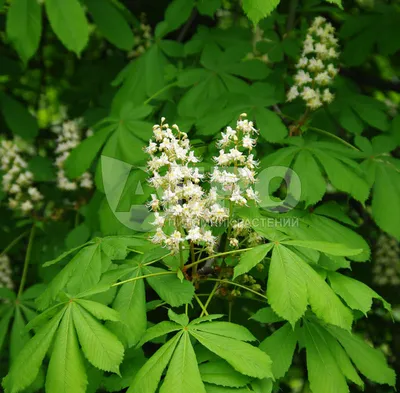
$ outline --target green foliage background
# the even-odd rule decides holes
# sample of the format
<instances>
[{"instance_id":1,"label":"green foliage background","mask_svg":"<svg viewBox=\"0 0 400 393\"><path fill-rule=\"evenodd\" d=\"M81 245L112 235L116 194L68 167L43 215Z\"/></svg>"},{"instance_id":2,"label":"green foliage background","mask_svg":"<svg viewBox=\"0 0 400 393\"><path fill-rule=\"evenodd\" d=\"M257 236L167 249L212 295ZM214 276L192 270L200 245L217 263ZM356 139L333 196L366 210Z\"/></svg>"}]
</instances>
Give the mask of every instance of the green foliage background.
<instances>
[{"instance_id":1,"label":"green foliage background","mask_svg":"<svg viewBox=\"0 0 400 393\"><path fill-rule=\"evenodd\" d=\"M281 392L310 392L310 381L315 393L359 392L364 382L366 392L393 392L395 380L380 351L393 369L400 370L399 284L381 276L400 277L399 247L400 233L400 80L400 3L396 1L364 0L353 1L283 0L178 0L153 2L120 0L0 0L0 137L10 139L16 135L37 148L37 156L28 162L47 204L38 214L23 218L7 208L6 195L0 191L0 248L11 257L15 292L0 288L0 366L6 392L31 391L61 392L59 382L73 376L65 392L104 391L124 391L136 379L129 392L154 392L164 369L172 358L160 392L203 392L202 379L208 393ZM122 225L113 213L104 193L100 155L119 159L133 166L117 211L129 211L130 206L143 204L152 194L140 169L147 159L143 149L152 135L152 127L164 115L170 124L176 123L189 135L197 153L204 158L204 166L210 165L219 132L245 111L261 134L256 148L261 170L275 164L294 168L303 183L301 203L292 214L301 219L301 228L263 235L272 242L285 232L292 242L243 256L234 275L251 272L262 288L263 297L242 291L241 296L226 284L227 295L217 294L209 306L209 313L227 315L236 325L218 325L225 333L219 336L209 327L224 322L206 321L187 323L184 306L192 301L191 321L202 311L193 299L194 286L167 274L110 288L114 281L167 272L167 266L141 266L166 255L146 243L145 236ZM299 125L306 107L300 102L285 102L307 27L318 14L324 16L336 27L341 51L339 76L335 79L335 101L313 113ZM69 194L57 189L54 162L55 135L50 131L62 107L66 107L70 119L81 117L94 134L74 149L65 166L71 179L89 170L94 176L95 190ZM332 248L296 242L332 242L342 244L334 262L322 264L315 270L298 258L298 249L333 254ZM276 312L286 293L300 301L291 313L278 315L261 304L267 299ZM284 287L284 270L293 268L312 288ZM344 333L354 321L352 330L380 350L374 352L358 338ZM312 306L300 327L302 299ZM123 260L129 261L120 276L111 270ZM164 355L146 362L166 340ZM328 299L340 310L340 317L329 314ZM26 283L21 285L25 260L30 262ZM344 350L367 380L361 381ZM283 196L284 187L276 182L272 191ZM266 266L261 273L254 268L256 258ZM269 372L263 350L274 360ZM214 282L204 284L204 292L211 293ZM257 338L262 352L248 343ZM352 256L349 250L357 248L363 252ZM283 271L269 268L279 262ZM78 299L70 306L69 293ZM223 340L226 352L216 346ZM98 341L92 340L93 331L98 332ZM233 360L241 352L243 362ZM329 281L329 292L322 283ZM176 309L167 312L166 304Z\"/></svg>"}]
</instances>

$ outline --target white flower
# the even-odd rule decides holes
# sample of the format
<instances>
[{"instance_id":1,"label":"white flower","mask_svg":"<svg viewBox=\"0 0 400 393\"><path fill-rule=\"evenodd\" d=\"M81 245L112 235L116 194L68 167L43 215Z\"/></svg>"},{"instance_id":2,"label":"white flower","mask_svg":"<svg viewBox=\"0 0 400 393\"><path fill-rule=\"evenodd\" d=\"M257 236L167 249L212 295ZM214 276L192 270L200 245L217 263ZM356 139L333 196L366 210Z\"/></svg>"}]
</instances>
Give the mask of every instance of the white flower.
<instances>
[{"instance_id":1,"label":"white flower","mask_svg":"<svg viewBox=\"0 0 400 393\"><path fill-rule=\"evenodd\" d=\"M304 71L305 70L299 70L295 76L294 78L296 83L300 86L312 82L312 80L309 73Z\"/></svg>"},{"instance_id":2,"label":"white flower","mask_svg":"<svg viewBox=\"0 0 400 393\"><path fill-rule=\"evenodd\" d=\"M292 101L300 96L304 100L307 107L314 110L322 106L322 102L331 102L335 96L325 93L321 93L320 87L330 85L338 71L333 63L328 63L339 56L337 49L337 40L334 35L335 30L331 24L327 22L325 18L321 17L316 17L308 30L304 41L302 55L295 67L299 69L294 77L295 84L291 86L287 94L287 100Z\"/></svg>"},{"instance_id":3,"label":"white flower","mask_svg":"<svg viewBox=\"0 0 400 393\"><path fill-rule=\"evenodd\" d=\"M229 243L232 247L237 248L239 246L239 242L238 239L234 238L230 238L229 241Z\"/></svg>"},{"instance_id":4,"label":"white flower","mask_svg":"<svg viewBox=\"0 0 400 393\"><path fill-rule=\"evenodd\" d=\"M29 200L27 200L21 204L21 210L26 213L31 211L33 209L33 205L31 201Z\"/></svg>"},{"instance_id":5,"label":"white flower","mask_svg":"<svg viewBox=\"0 0 400 393\"><path fill-rule=\"evenodd\" d=\"M43 197L41 193L35 187L32 187L28 188L28 193L30 197L31 197L33 201L38 201L42 199L43 199Z\"/></svg>"},{"instance_id":6,"label":"white flower","mask_svg":"<svg viewBox=\"0 0 400 393\"><path fill-rule=\"evenodd\" d=\"M196 242L202 239L203 236L200 230L200 227L197 226L192 229L190 229L187 236L186 235L186 239L191 240L195 242Z\"/></svg>"},{"instance_id":7,"label":"white flower","mask_svg":"<svg viewBox=\"0 0 400 393\"><path fill-rule=\"evenodd\" d=\"M248 199L256 201L256 202L260 202L259 193L253 190L255 189L252 188L247 188L246 191L246 195Z\"/></svg>"},{"instance_id":8,"label":"white flower","mask_svg":"<svg viewBox=\"0 0 400 393\"><path fill-rule=\"evenodd\" d=\"M305 68L307 66L308 62L308 58L306 57L301 57L296 65L297 68Z\"/></svg>"},{"instance_id":9,"label":"white flower","mask_svg":"<svg viewBox=\"0 0 400 393\"><path fill-rule=\"evenodd\" d=\"M317 84L322 85L322 86L327 85L331 83L331 77L329 76L327 71L323 71L325 72L318 73L315 78L315 82L316 80Z\"/></svg>"},{"instance_id":10,"label":"white flower","mask_svg":"<svg viewBox=\"0 0 400 393\"><path fill-rule=\"evenodd\" d=\"M311 58L309 61L308 65L307 67L309 71L316 72L320 71L324 69L324 64L321 59ZM310 81L312 81L311 79L310 77Z\"/></svg>"},{"instance_id":11,"label":"white flower","mask_svg":"<svg viewBox=\"0 0 400 393\"><path fill-rule=\"evenodd\" d=\"M327 103L333 102L334 96L327 87L323 92L322 96L322 100Z\"/></svg>"},{"instance_id":12,"label":"white flower","mask_svg":"<svg viewBox=\"0 0 400 393\"><path fill-rule=\"evenodd\" d=\"M13 184L10 189L9 192L13 194L16 194L21 192L21 187L17 184Z\"/></svg>"},{"instance_id":13,"label":"white flower","mask_svg":"<svg viewBox=\"0 0 400 393\"><path fill-rule=\"evenodd\" d=\"M254 139L247 135L246 134L243 138L242 143L243 147L249 149L250 151L254 147L256 143L255 139Z\"/></svg>"},{"instance_id":14,"label":"white flower","mask_svg":"<svg viewBox=\"0 0 400 393\"><path fill-rule=\"evenodd\" d=\"M86 172L80 177L74 181L69 180L66 175L64 170L65 162L68 159L70 152L80 144L83 136L90 137L93 133L90 129L85 133L82 132L83 119L79 118L80 119L68 120L64 121L60 124L55 124L52 128L53 132L58 135L57 142L57 146L55 150L56 156L55 161L55 165L58 169L57 174L57 184L58 188L67 191L71 191L75 190L79 187L87 189L93 188L93 182L91 174Z\"/></svg>"}]
</instances>

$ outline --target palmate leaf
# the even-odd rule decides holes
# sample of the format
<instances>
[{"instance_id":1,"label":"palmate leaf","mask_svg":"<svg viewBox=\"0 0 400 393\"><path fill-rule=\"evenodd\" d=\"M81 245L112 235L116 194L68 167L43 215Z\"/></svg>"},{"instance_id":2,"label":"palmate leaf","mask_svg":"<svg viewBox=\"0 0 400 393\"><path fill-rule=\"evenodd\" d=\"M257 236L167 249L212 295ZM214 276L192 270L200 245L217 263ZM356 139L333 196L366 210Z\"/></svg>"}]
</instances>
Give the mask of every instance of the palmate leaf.
<instances>
[{"instance_id":1,"label":"palmate leaf","mask_svg":"<svg viewBox=\"0 0 400 393\"><path fill-rule=\"evenodd\" d=\"M4 298L12 301L4 304L0 308L0 351L6 339L9 342L9 355L12 362L31 337L28 330L26 329L27 323L34 319L37 315L31 298L35 296L37 291L43 289L43 286L39 284L29 288L19 297L18 301L15 293L6 288L0 288L0 299ZM9 337L6 336L10 333Z\"/></svg>"},{"instance_id":2,"label":"palmate leaf","mask_svg":"<svg viewBox=\"0 0 400 393\"><path fill-rule=\"evenodd\" d=\"M244 0L242 5L245 12L249 19L255 24L256 24L262 19L270 14L279 4L280 0Z\"/></svg>"},{"instance_id":3,"label":"palmate leaf","mask_svg":"<svg viewBox=\"0 0 400 393\"><path fill-rule=\"evenodd\" d=\"M85 0L90 12L93 16L95 22L100 31L106 39L120 49L127 50L131 50L134 44L134 37L131 29L128 23L121 13L114 6L110 0Z\"/></svg>"},{"instance_id":4,"label":"palmate leaf","mask_svg":"<svg viewBox=\"0 0 400 393\"><path fill-rule=\"evenodd\" d=\"M78 0L73 0L66 2L62 0L48 0L45 4L48 17L53 30L57 36L67 49L75 52L79 56L80 54L87 44L89 38L88 23L85 16L84 10ZM72 19L74 22L73 26L71 23Z\"/></svg>"},{"instance_id":5,"label":"palmate leaf","mask_svg":"<svg viewBox=\"0 0 400 393\"><path fill-rule=\"evenodd\" d=\"M46 379L46 391L51 392L70 393L68 392L85 393L88 381L82 355L80 351L77 337L72 316L72 310L70 306L65 312L56 336Z\"/></svg>"},{"instance_id":6,"label":"palmate leaf","mask_svg":"<svg viewBox=\"0 0 400 393\"><path fill-rule=\"evenodd\" d=\"M86 358L96 367L102 370L119 373L119 365L123 359L124 347L118 340L115 335L109 331L86 311L81 307L74 306L73 313L73 318L81 346Z\"/></svg>"},{"instance_id":7,"label":"palmate leaf","mask_svg":"<svg viewBox=\"0 0 400 393\"><path fill-rule=\"evenodd\" d=\"M348 255L348 259L359 262L367 261L370 255L370 250L367 242L357 233L332 219L321 214L309 213L299 217L299 225L282 228L281 230L288 234L292 239L310 241L318 241L336 243L343 245L350 249L361 250L363 251L357 254L351 253Z\"/></svg>"},{"instance_id":8,"label":"palmate leaf","mask_svg":"<svg viewBox=\"0 0 400 393\"><path fill-rule=\"evenodd\" d=\"M39 372L39 369L48 350L58 327L60 321L65 311L61 310L51 321L41 328L31 340L24 347L13 363L6 377L4 378L2 383L6 393L17 393L23 390L30 385L35 379Z\"/></svg>"},{"instance_id":9,"label":"palmate leaf","mask_svg":"<svg viewBox=\"0 0 400 393\"><path fill-rule=\"evenodd\" d=\"M260 344L259 348L266 352L271 357L272 363L272 373L276 379L282 378L286 373L289 370L297 343L297 337L296 332L289 324L285 324L284 326L277 330Z\"/></svg>"},{"instance_id":10,"label":"palmate leaf","mask_svg":"<svg viewBox=\"0 0 400 393\"><path fill-rule=\"evenodd\" d=\"M267 254L273 247L273 242L268 244L264 244L256 247L248 251L243 253L240 258L239 263L234 269L234 278L249 271L261 261L262 261Z\"/></svg>"},{"instance_id":11,"label":"palmate leaf","mask_svg":"<svg viewBox=\"0 0 400 393\"><path fill-rule=\"evenodd\" d=\"M377 224L385 231L400 240L400 232L399 225L395 225L400 219L400 176L399 161L391 157L389 153L394 147L389 143L385 143L385 139L376 137L372 139L369 147L372 151L369 154L369 158L362 164L373 187L372 200L372 215Z\"/></svg>"},{"instance_id":12,"label":"palmate leaf","mask_svg":"<svg viewBox=\"0 0 400 393\"><path fill-rule=\"evenodd\" d=\"M359 385L363 390L364 384L358 374L354 365L368 378L373 381L382 384L386 383L392 386L395 384L395 373L387 365L383 354L379 351L371 347L356 336L345 330L332 326L322 324L314 319L305 320L300 336L302 337L302 345L306 348L308 376L311 389L323 393L329 393L336 392L340 393L350 392L347 384L347 380Z\"/></svg>"},{"instance_id":13,"label":"palmate leaf","mask_svg":"<svg viewBox=\"0 0 400 393\"><path fill-rule=\"evenodd\" d=\"M193 392L206 393L200 374L195 353L191 343L189 334L186 330L182 335L173 355L165 378L160 390L160 393L168 393L172 391L179 393Z\"/></svg>"},{"instance_id":14,"label":"palmate leaf","mask_svg":"<svg viewBox=\"0 0 400 393\"><path fill-rule=\"evenodd\" d=\"M12 2L8 12L6 30L8 38L10 39L22 60L26 63L35 53L39 45L42 30L41 7L39 3L35 1L23 0L17 0Z\"/></svg>"},{"instance_id":15,"label":"palmate leaf","mask_svg":"<svg viewBox=\"0 0 400 393\"><path fill-rule=\"evenodd\" d=\"M301 183L301 200L305 201L307 205L313 204L320 200L324 194L326 189L322 188L322 168L333 186L339 190L350 194L357 200L363 203L368 198L369 192L369 186L365 179L365 175L361 168L354 159L363 156L358 153L337 143L331 142L316 141L306 136L307 137L297 137L289 142L297 147L290 146L280 149L262 162L263 167L278 165L292 166L293 169L297 168ZM304 166L308 163L309 167Z\"/></svg>"},{"instance_id":16,"label":"palmate leaf","mask_svg":"<svg viewBox=\"0 0 400 393\"><path fill-rule=\"evenodd\" d=\"M365 314L371 309L373 300L374 298L381 300L386 309L391 312L391 306L380 295L363 283L359 281L336 272L329 272L328 277L332 288L347 304L350 308L359 310Z\"/></svg>"},{"instance_id":17,"label":"palmate leaf","mask_svg":"<svg viewBox=\"0 0 400 393\"><path fill-rule=\"evenodd\" d=\"M336 361L336 360L330 349L329 344L322 335L318 326L311 323L305 323L304 328L304 339L307 355L307 360L308 378L310 382L310 386L313 391L323 393L333 392L342 393L348 393L349 391L345 377Z\"/></svg>"},{"instance_id":18,"label":"palmate leaf","mask_svg":"<svg viewBox=\"0 0 400 393\"><path fill-rule=\"evenodd\" d=\"M396 374L392 369L388 367L385 357L381 351L372 347L362 340L362 339L355 335L333 326L326 327L327 329L341 344L352 361L363 375L372 381L381 384L387 384L391 386L395 386L396 380Z\"/></svg>"},{"instance_id":19,"label":"palmate leaf","mask_svg":"<svg viewBox=\"0 0 400 393\"><path fill-rule=\"evenodd\" d=\"M120 341L95 318L116 320L117 316L116 311L95 302L84 299L76 299L55 307L38 316L29 324L29 328L33 327L38 331L22 349L11 366L9 373L3 381L6 393L16 393L22 391L32 383L38 375L40 367L46 354L51 347L50 360L46 381L46 389L47 393L70 392L85 393L88 377L84 364L82 352L92 365L104 371L111 371L119 373L119 366L123 360L124 348ZM50 346L55 336L54 345Z\"/></svg>"},{"instance_id":20,"label":"palmate leaf","mask_svg":"<svg viewBox=\"0 0 400 393\"><path fill-rule=\"evenodd\" d=\"M218 360L214 361L211 361L200 365L199 368L201 376L203 382L222 386L238 388L247 385L251 381L251 377L246 376L238 372L224 360Z\"/></svg>"},{"instance_id":21,"label":"palmate leaf","mask_svg":"<svg viewBox=\"0 0 400 393\"><path fill-rule=\"evenodd\" d=\"M124 259L132 249L131 247L136 247L140 248L143 244L143 240L139 237L117 236L111 236L92 240L83 245L62 254L57 258L44 264L45 267L59 262L66 257L77 250L79 250L63 269L55 276L46 289L36 300L39 308L43 309L47 308L60 293L67 288L70 294L77 294L92 289L95 285L99 283L101 275L107 270L111 263L111 259Z\"/></svg>"},{"instance_id":22,"label":"palmate leaf","mask_svg":"<svg viewBox=\"0 0 400 393\"><path fill-rule=\"evenodd\" d=\"M211 351L215 353L220 357L225 360L237 371L245 375L257 378L273 378L271 370L271 360L266 354L257 348L250 345L234 339L205 332L199 330L191 329L190 332L201 344Z\"/></svg>"},{"instance_id":23,"label":"palmate leaf","mask_svg":"<svg viewBox=\"0 0 400 393\"><path fill-rule=\"evenodd\" d=\"M272 256L267 288L267 295L272 308L275 313L289 321L293 327L306 310L308 304L310 304L311 308L318 317L327 322L344 328L350 330L352 325L353 317L350 311L339 299L329 286L313 268L296 253L278 243L274 248Z\"/></svg>"},{"instance_id":24,"label":"palmate leaf","mask_svg":"<svg viewBox=\"0 0 400 393\"><path fill-rule=\"evenodd\" d=\"M267 290L267 295L272 308L275 313L287 320L294 326L297 320L303 315L306 310L308 302L307 295L307 288L304 280L304 276L299 258L293 258L293 253L288 252L289 250L282 246L278 246L273 249L271 262L268 279Z\"/></svg>"},{"instance_id":25,"label":"palmate leaf","mask_svg":"<svg viewBox=\"0 0 400 393\"><path fill-rule=\"evenodd\" d=\"M158 350L144 365L139 371L135 377L127 393L141 392L146 393L154 393L156 390L163 372L170 360L182 333L179 333L171 339Z\"/></svg>"},{"instance_id":26,"label":"palmate leaf","mask_svg":"<svg viewBox=\"0 0 400 393\"><path fill-rule=\"evenodd\" d=\"M214 354L226 361L217 360L217 373L205 377L205 381L220 384L224 386L242 386L251 379L247 377L264 378L272 378L270 358L263 351L241 340L254 340L253 336L244 327L230 323L222 322L203 322L195 320L187 326L182 326L177 323L165 321L149 329L140 344L157 337L178 330L175 336L165 343L145 364L135 377L128 392L154 393L158 386L164 369L169 365L165 378L160 388L160 393L173 391L184 393L189 391L202 393L207 392L210 385L203 385L197 359L189 336L196 339L202 345L209 350L208 355L201 360L203 372L209 374L214 370L213 365L203 362L213 359ZM233 374L228 374L230 369ZM209 319L214 316L210 314ZM197 354L201 353L196 349ZM215 328L210 327L215 324Z\"/></svg>"},{"instance_id":27,"label":"palmate leaf","mask_svg":"<svg viewBox=\"0 0 400 393\"><path fill-rule=\"evenodd\" d=\"M108 326L128 347L135 345L145 333L147 325L146 306L145 287L144 280L136 280L122 285L115 298L113 304L113 308L119 312L122 323L109 323ZM138 268L128 277L133 278L142 275L141 269Z\"/></svg>"}]
</instances>

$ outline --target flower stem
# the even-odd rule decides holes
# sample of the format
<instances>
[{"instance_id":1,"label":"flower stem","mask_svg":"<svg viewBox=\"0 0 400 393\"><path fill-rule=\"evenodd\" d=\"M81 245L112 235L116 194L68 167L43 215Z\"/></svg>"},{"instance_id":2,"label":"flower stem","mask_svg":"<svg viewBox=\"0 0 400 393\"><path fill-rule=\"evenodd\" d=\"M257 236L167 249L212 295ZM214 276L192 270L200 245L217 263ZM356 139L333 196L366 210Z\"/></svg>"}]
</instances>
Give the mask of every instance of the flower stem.
<instances>
[{"instance_id":1,"label":"flower stem","mask_svg":"<svg viewBox=\"0 0 400 393\"><path fill-rule=\"evenodd\" d=\"M186 269L187 269L194 266L198 264L206 261L210 259L227 255L237 253L239 253L251 250L254 247L250 247L250 248L241 249L239 250L235 250L219 253L211 255L207 257L203 258L200 259L195 262L186 265Z\"/></svg>"},{"instance_id":2,"label":"flower stem","mask_svg":"<svg viewBox=\"0 0 400 393\"><path fill-rule=\"evenodd\" d=\"M158 96L169 89L169 88L173 87L177 85L177 82L174 82L165 86L161 89L159 90L146 100L145 100L143 104L146 105L150 103L152 99L156 98Z\"/></svg>"},{"instance_id":3,"label":"flower stem","mask_svg":"<svg viewBox=\"0 0 400 393\"><path fill-rule=\"evenodd\" d=\"M263 299L267 300L267 298L266 296L247 287L237 283L231 281L219 279L211 278L205 278L202 280L208 281L212 281L229 284L229 285L233 285L239 287L248 291L263 298Z\"/></svg>"},{"instance_id":4,"label":"flower stem","mask_svg":"<svg viewBox=\"0 0 400 393\"><path fill-rule=\"evenodd\" d=\"M202 316L204 312L205 315L209 315L205 307L199 298L195 293L194 296L194 297L201 308L202 310Z\"/></svg>"},{"instance_id":5,"label":"flower stem","mask_svg":"<svg viewBox=\"0 0 400 393\"><path fill-rule=\"evenodd\" d=\"M26 281L28 270L28 268L30 261L32 249L34 239L36 228L35 224L34 223L31 229L26 253L25 258L22 276L19 288L17 297L19 298L22 295Z\"/></svg>"},{"instance_id":6,"label":"flower stem","mask_svg":"<svg viewBox=\"0 0 400 393\"><path fill-rule=\"evenodd\" d=\"M220 283L216 282L206 302L204 306L204 308L200 316L203 316L207 311L207 309L213 297L214 296L219 285L219 284ZM208 315L207 313L206 315Z\"/></svg>"},{"instance_id":7,"label":"flower stem","mask_svg":"<svg viewBox=\"0 0 400 393\"><path fill-rule=\"evenodd\" d=\"M145 275L134 277L133 278L118 282L111 285L111 287L118 286L122 285L126 283L135 281L141 279L146 279L146 278L158 276L172 274L176 274L176 272L170 271L164 271L166 272L161 272L153 273Z\"/></svg>"},{"instance_id":8,"label":"flower stem","mask_svg":"<svg viewBox=\"0 0 400 393\"><path fill-rule=\"evenodd\" d=\"M26 231L21 234L9 243L5 249L0 253L0 258L13 248L21 239L27 235L30 231L28 231L30 230Z\"/></svg>"}]
</instances>

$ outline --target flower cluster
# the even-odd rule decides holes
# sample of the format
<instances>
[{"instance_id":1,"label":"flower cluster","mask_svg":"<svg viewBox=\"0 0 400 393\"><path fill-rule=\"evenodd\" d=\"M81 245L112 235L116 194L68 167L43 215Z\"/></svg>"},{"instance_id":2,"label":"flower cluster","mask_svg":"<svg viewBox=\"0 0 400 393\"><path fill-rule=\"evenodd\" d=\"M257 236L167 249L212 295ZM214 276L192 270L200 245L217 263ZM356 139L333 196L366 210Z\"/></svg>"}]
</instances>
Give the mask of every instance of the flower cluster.
<instances>
[{"instance_id":1,"label":"flower cluster","mask_svg":"<svg viewBox=\"0 0 400 393\"><path fill-rule=\"evenodd\" d=\"M256 182L254 169L257 164L251 151L257 142L252 138L256 132L252 123L242 114L237 123L236 129L227 128L218 144L220 149L219 156L214 158L216 165L208 179L196 166L199 161L192 150L186 133L182 132L176 124L170 128L163 117L161 124L153 127L154 138L149 143L145 150L150 156L148 163L148 170L151 175L149 182L155 189L160 191L160 195L153 194L149 206L155 213L155 220L156 232L152 239L154 243L166 245L172 252L177 252L185 241L204 246L210 253L216 244L216 240L211 231L212 226L220 225L228 220L235 205L244 206L250 201L256 201L258 197L252 185ZM233 237L229 239L231 247L237 247L239 243L237 238ZM208 191L200 184L206 180L210 180L211 187ZM239 232L235 229L231 232L234 235Z\"/></svg>"},{"instance_id":2,"label":"flower cluster","mask_svg":"<svg viewBox=\"0 0 400 393\"><path fill-rule=\"evenodd\" d=\"M298 97L302 98L310 109L314 110L320 107L325 103L330 103L335 98L328 86L331 84L338 71L334 64L334 59L338 58L339 54L337 50L338 45L337 40L334 35L335 31L332 25L324 18L319 16L315 18L308 32L304 42L302 56L299 60L296 66L299 69L294 77L295 84L292 86L287 95L287 100L292 101Z\"/></svg>"},{"instance_id":3,"label":"flower cluster","mask_svg":"<svg viewBox=\"0 0 400 393\"><path fill-rule=\"evenodd\" d=\"M146 16L141 14L141 22L138 27L134 29L134 35L135 39L134 48L127 56L135 58L140 56L146 52L149 49L153 42L152 27L146 23Z\"/></svg>"},{"instance_id":4,"label":"flower cluster","mask_svg":"<svg viewBox=\"0 0 400 393\"><path fill-rule=\"evenodd\" d=\"M256 143L255 135L257 131L254 127L253 123L245 118L247 115L243 113L237 122L235 129L227 127L225 132L221 132L221 139L216 143L219 149L219 156L213 158L216 164L210 178L212 185L215 185L214 189L227 200L230 212L236 206L246 206L250 201L257 202L259 201L258 193L254 190L254 185L256 181L256 177L255 169L258 164L251 152ZM236 236L232 236L229 240L231 247L238 247L239 242Z\"/></svg>"},{"instance_id":5,"label":"flower cluster","mask_svg":"<svg viewBox=\"0 0 400 393\"><path fill-rule=\"evenodd\" d=\"M11 269L9 257L7 255L3 255L1 256L0 257L0 288L7 288L13 291L14 287L14 283L12 279L12 271Z\"/></svg>"},{"instance_id":6,"label":"flower cluster","mask_svg":"<svg viewBox=\"0 0 400 393\"><path fill-rule=\"evenodd\" d=\"M212 250L215 244L215 238L207 225L227 218L229 212L217 203L217 197L214 192L206 193L199 183L204 179L204 175L193 165L200 162L191 149L190 143L186 133L180 131L178 126L174 125L170 128L163 117L161 124L153 127L154 138L150 142L145 151L151 156L148 165L148 169L151 174L149 181L152 186L160 191L161 195L152 194L152 199L149 205L155 213L155 219L156 233L152 239L154 243L166 245L173 252L177 252L186 239L194 243L203 245L208 249Z\"/></svg>"},{"instance_id":7,"label":"flower cluster","mask_svg":"<svg viewBox=\"0 0 400 393\"><path fill-rule=\"evenodd\" d=\"M33 174L28 169L28 165L23 157L23 153L28 153L22 150L15 141L6 140L2 140L0 145L1 169L3 173L2 182L2 191L8 195L8 204L11 209L19 211L24 214L27 214L41 207L41 203L43 196L33 184Z\"/></svg>"},{"instance_id":8,"label":"flower cluster","mask_svg":"<svg viewBox=\"0 0 400 393\"><path fill-rule=\"evenodd\" d=\"M82 137L82 119L76 119L74 120L68 120L58 125L53 126L53 131L58 135L57 142L57 146L55 150L56 158L56 165L58 169L57 174L57 184L60 189L69 191L76 190L80 187L87 189L91 189L93 185L91 174L87 172L83 173L81 177L73 181L67 178L64 167L66 161L71 151L80 144ZM90 131L88 131L87 136L90 136Z\"/></svg>"}]
</instances>

